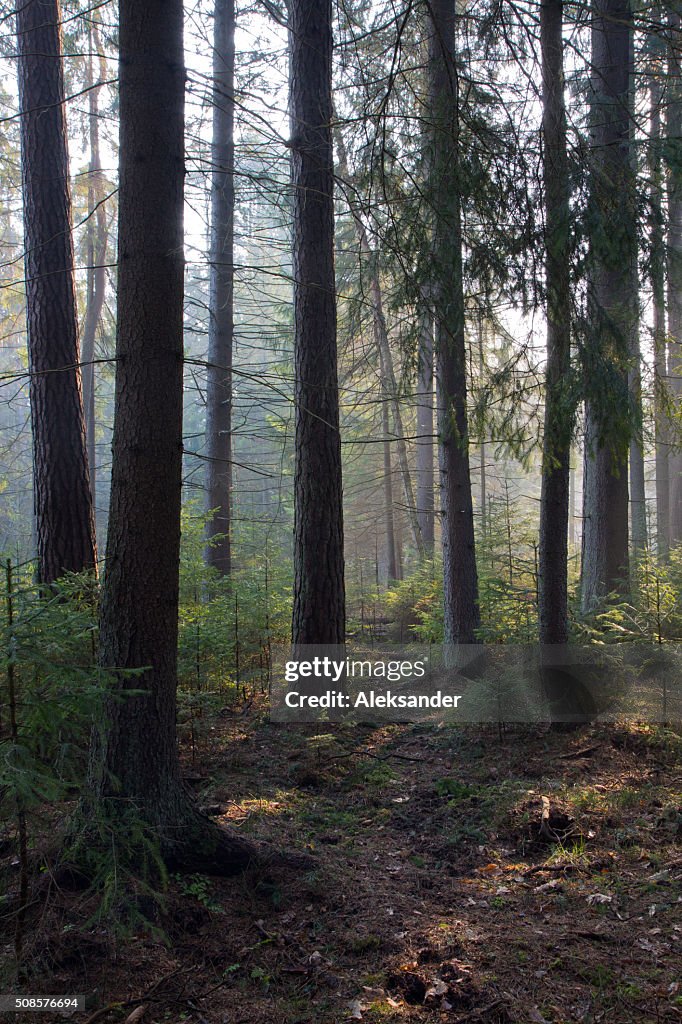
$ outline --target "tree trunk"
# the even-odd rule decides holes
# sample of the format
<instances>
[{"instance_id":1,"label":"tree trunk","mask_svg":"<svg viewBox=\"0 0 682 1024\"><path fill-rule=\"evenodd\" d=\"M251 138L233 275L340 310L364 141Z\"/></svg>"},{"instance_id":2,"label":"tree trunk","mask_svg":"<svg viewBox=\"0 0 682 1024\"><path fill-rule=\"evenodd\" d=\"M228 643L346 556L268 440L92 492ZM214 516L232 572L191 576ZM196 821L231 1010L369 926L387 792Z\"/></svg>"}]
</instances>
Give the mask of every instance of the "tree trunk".
<instances>
[{"instance_id":1,"label":"tree trunk","mask_svg":"<svg viewBox=\"0 0 682 1024\"><path fill-rule=\"evenodd\" d=\"M390 432L389 399L387 392L383 360L380 353L381 383L381 391L382 397L381 408L382 430L385 440L383 446L383 472L386 533L387 573L389 582L394 581L398 578L396 555L396 541L395 537L392 466Z\"/></svg>"},{"instance_id":2,"label":"tree trunk","mask_svg":"<svg viewBox=\"0 0 682 1024\"><path fill-rule=\"evenodd\" d=\"M24 217L28 351L31 377L30 395L33 442L35 515L40 580L49 584L67 571L96 570L96 542L87 458L82 394L71 222L71 208L61 49L60 14L58 0L29 0L17 6L18 76L21 117L21 140Z\"/></svg>"},{"instance_id":3,"label":"tree trunk","mask_svg":"<svg viewBox=\"0 0 682 1024\"><path fill-rule=\"evenodd\" d=\"M106 669L140 670L136 677L121 676L120 689L144 690L144 694L112 700L92 746L90 780L96 802L114 813L130 804L154 830L167 863L194 870L228 873L244 868L253 856L253 846L201 816L181 783L176 741L176 682L182 446L184 93L183 8L181 0L120 0L120 172L118 254L117 363L112 475L107 551L100 626L100 661Z\"/></svg>"},{"instance_id":4,"label":"tree trunk","mask_svg":"<svg viewBox=\"0 0 682 1024\"><path fill-rule=\"evenodd\" d=\"M433 351L433 323L429 304L427 301L421 311L419 338L417 387L417 442L416 465L417 493L417 511L424 552L427 557L433 557L435 540L434 471L434 450Z\"/></svg>"},{"instance_id":5,"label":"tree trunk","mask_svg":"<svg viewBox=\"0 0 682 1024\"><path fill-rule=\"evenodd\" d=\"M546 225L547 359L540 520L538 589L540 642L544 644L563 644L568 642L568 533L570 474L570 452L575 410L570 395L570 372L571 318L569 208L570 192L566 143L566 118L564 94L563 51L563 0L543 0L540 11L543 81L543 175Z\"/></svg>"},{"instance_id":6,"label":"tree trunk","mask_svg":"<svg viewBox=\"0 0 682 1024\"><path fill-rule=\"evenodd\" d=\"M447 645L476 642L476 632L480 622L469 455L461 219L458 173L459 124L457 71L455 65L455 0L432 0L430 5L429 54L430 115L432 134L429 187L434 225L431 291L436 327L435 341L444 583L444 640Z\"/></svg>"},{"instance_id":7,"label":"tree trunk","mask_svg":"<svg viewBox=\"0 0 682 1024\"><path fill-rule=\"evenodd\" d=\"M207 562L225 577L231 573L232 431L232 371L234 320L233 300L234 290L234 99L235 21L234 0L216 0L214 26L213 89L213 132L212 153L209 333L206 401L206 476L207 508L216 511L207 529L210 542L206 552Z\"/></svg>"},{"instance_id":8,"label":"tree trunk","mask_svg":"<svg viewBox=\"0 0 682 1024\"><path fill-rule=\"evenodd\" d=\"M592 31L592 155L590 188L591 218L594 225L590 241L590 336L585 347L584 385L586 390L584 494L581 599L583 613L594 612L607 592L627 590L629 567L628 540L628 454L632 433L627 369L631 350L631 333L636 323L636 297L631 294L631 272L636 253L634 179L631 156L630 88L631 82L632 14L629 0L597 0Z\"/></svg>"},{"instance_id":9,"label":"tree trunk","mask_svg":"<svg viewBox=\"0 0 682 1024\"><path fill-rule=\"evenodd\" d=\"M106 287L106 255L108 236L99 139L99 95L101 84L95 85L92 50L101 50L101 42L97 22L93 21L88 34L91 53L88 58L90 163L88 178L87 281L86 291L87 301L81 345L83 393L88 458L93 508L96 509L95 381L94 365L96 334L104 306ZM100 84L104 77L103 59L100 58Z\"/></svg>"},{"instance_id":10,"label":"tree trunk","mask_svg":"<svg viewBox=\"0 0 682 1024\"><path fill-rule=\"evenodd\" d=\"M639 322L640 318L637 225L637 201L634 195L636 186L637 164L635 147L631 143L630 154L633 197L632 210L633 223L630 250L630 279L628 287L631 298L631 322L628 328L629 356L628 380L633 421L629 451L630 529L632 552L635 562L643 556L648 547L643 416L641 377L642 363ZM631 70L629 98L630 138L634 139L634 122L636 114L636 88L634 74L634 28L630 34L630 48L629 61Z\"/></svg>"},{"instance_id":11,"label":"tree trunk","mask_svg":"<svg viewBox=\"0 0 682 1024\"><path fill-rule=\"evenodd\" d=\"M651 219L651 282L653 302L654 384L655 469L656 485L656 518L657 550L659 558L667 561L669 550L670 506L669 465L669 429L666 402L668 383L668 371L665 302L665 253L663 233L663 184L661 158L661 125L660 106L662 99L662 87L660 79L654 70L651 87L651 195L650 199Z\"/></svg>"},{"instance_id":12,"label":"tree trunk","mask_svg":"<svg viewBox=\"0 0 682 1024\"><path fill-rule=\"evenodd\" d=\"M644 554L648 546L645 473L643 441L643 421L641 382L641 351L638 328L635 324L633 332L629 381L631 403L636 422L629 450L630 524L633 555L635 561ZM634 287L637 288L637 273L635 264L635 271L632 276Z\"/></svg>"},{"instance_id":13,"label":"tree trunk","mask_svg":"<svg viewBox=\"0 0 682 1024\"><path fill-rule=\"evenodd\" d=\"M337 362L334 250L331 64L332 54L332 0L291 0L289 11L290 102L293 197L293 256L295 355L295 432L294 597L292 633L293 644L343 644L345 635L345 615L342 483Z\"/></svg>"},{"instance_id":14,"label":"tree trunk","mask_svg":"<svg viewBox=\"0 0 682 1024\"><path fill-rule=\"evenodd\" d=\"M667 109L667 137L674 152L668 168L668 333L669 338L668 367L671 403L679 409L682 404L682 174L679 157L682 135L682 69L680 59L680 47L682 43L682 27L679 10L671 10L670 17L672 43L669 53L668 79L670 94ZM669 541L671 546L682 542L682 447L678 429L669 458L670 511L669 516Z\"/></svg>"}]
</instances>

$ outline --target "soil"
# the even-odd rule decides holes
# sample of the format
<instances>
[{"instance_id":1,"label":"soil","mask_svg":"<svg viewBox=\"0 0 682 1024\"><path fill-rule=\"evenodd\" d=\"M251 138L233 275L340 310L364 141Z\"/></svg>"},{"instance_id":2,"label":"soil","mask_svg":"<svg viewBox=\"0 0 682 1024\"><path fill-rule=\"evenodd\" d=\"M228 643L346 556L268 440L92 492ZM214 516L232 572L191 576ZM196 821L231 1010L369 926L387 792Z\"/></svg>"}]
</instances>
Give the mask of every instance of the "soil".
<instances>
[{"instance_id":1,"label":"soil","mask_svg":"<svg viewBox=\"0 0 682 1024\"><path fill-rule=\"evenodd\" d=\"M334 1024L354 1020L375 1024L450 1022L454 1024L567 1024L573 1022L660 1024L682 1021L682 739L663 728L593 728L571 733L425 726L299 727L272 724L256 701L239 713L194 722L193 745L182 750L186 778L206 811L257 840L313 856L312 868L255 869L240 877L171 876L161 899L140 887L122 894L137 910L126 925L96 920L98 896L85 889L77 873L44 871L32 880L22 992L86 995L85 1012L6 1015L7 1021L154 1024ZM0 868L9 879L2 950L10 992L18 870L11 835L0 849ZM49 838L32 839L37 852Z\"/></svg>"}]
</instances>

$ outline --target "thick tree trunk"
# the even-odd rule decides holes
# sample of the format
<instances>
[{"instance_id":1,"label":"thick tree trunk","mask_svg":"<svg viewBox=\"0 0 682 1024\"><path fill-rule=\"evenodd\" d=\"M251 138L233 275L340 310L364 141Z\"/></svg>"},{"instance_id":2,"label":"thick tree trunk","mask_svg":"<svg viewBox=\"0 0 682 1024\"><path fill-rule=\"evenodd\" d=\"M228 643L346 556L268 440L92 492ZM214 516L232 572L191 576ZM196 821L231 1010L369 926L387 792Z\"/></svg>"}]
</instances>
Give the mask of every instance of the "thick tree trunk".
<instances>
[{"instance_id":1,"label":"thick tree trunk","mask_svg":"<svg viewBox=\"0 0 682 1024\"><path fill-rule=\"evenodd\" d=\"M457 71L455 65L455 0L432 0L430 5L429 52L430 117L432 127L432 144L429 191L433 210L434 230L431 292L436 326L435 338L444 587L444 639L446 644L474 643L480 622L469 455L461 219L458 173L459 124Z\"/></svg>"},{"instance_id":2,"label":"thick tree trunk","mask_svg":"<svg viewBox=\"0 0 682 1024\"><path fill-rule=\"evenodd\" d=\"M568 641L567 583L568 575L568 532L570 473L570 452L575 410L570 395L570 367L571 321L569 211L570 192L566 143L566 122L563 63L563 0L543 0L540 13L543 79L543 172L546 230L547 346L547 361L540 519L538 591L540 643L563 644Z\"/></svg>"},{"instance_id":3,"label":"thick tree trunk","mask_svg":"<svg viewBox=\"0 0 682 1024\"><path fill-rule=\"evenodd\" d=\"M581 601L583 613L593 612L607 592L627 590L629 569L628 538L628 455L632 433L627 368L632 347L631 333L636 323L636 295L632 296L632 268L636 253L634 177L632 168L630 102L632 50L632 15L630 0L597 0L592 31L592 159L590 184L593 230L590 242L590 336L586 344L584 381L587 395L585 417L584 523L582 553Z\"/></svg>"},{"instance_id":4,"label":"thick tree trunk","mask_svg":"<svg viewBox=\"0 0 682 1024\"><path fill-rule=\"evenodd\" d=\"M83 394L88 458L93 508L96 509L96 470L95 375L94 368L96 335L104 304L106 288L106 255L108 236L100 151L99 130L99 95L101 84L95 84L93 69L93 50L101 48L100 34L95 20L88 34L90 49L88 78L90 161L88 178L87 281L86 291L87 301L81 344ZM103 59L100 59L100 83L104 78Z\"/></svg>"},{"instance_id":5,"label":"thick tree trunk","mask_svg":"<svg viewBox=\"0 0 682 1024\"><path fill-rule=\"evenodd\" d=\"M166 862L190 869L229 873L245 867L254 853L250 844L201 817L181 783L176 741L176 669L182 448L184 91L183 8L181 0L120 0L120 171L118 256L117 362L112 477L107 551L101 615L100 660L105 669L140 670L139 676L121 678L120 689L142 689L146 693L112 700L94 741L91 757L91 784L96 802L114 813L130 804L154 830Z\"/></svg>"},{"instance_id":6,"label":"thick tree trunk","mask_svg":"<svg viewBox=\"0 0 682 1024\"><path fill-rule=\"evenodd\" d=\"M332 0L292 0L289 9L290 102L293 187L295 371L295 451L294 598L292 636L294 644L343 644L345 635L345 617L342 482L337 363L334 251L331 64L332 54Z\"/></svg>"},{"instance_id":7,"label":"thick tree trunk","mask_svg":"<svg viewBox=\"0 0 682 1024\"><path fill-rule=\"evenodd\" d=\"M206 478L207 508L216 510L207 530L210 542L206 552L207 562L223 576L231 573L232 434L232 371L234 320L233 302L234 288L234 99L235 21L234 0L216 0L214 24L213 93L213 134L212 151L209 334L206 403Z\"/></svg>"},{"instance_id":8,"label":"thick tree trunk","mask_svg":"<svg viewBox=\"0 0 682 1024\"><path fill-rule=\"evenodd\" d=\"M60 11L58 0L27 0L17 6L18 72L21 124L28 349L31 378L30 395L33 442L35 515L40 580L48 584L66 572L96 569L96 543L88 467L82 394L71 224L71 209L61 50Z\"/></svg>"},{"instance_id":9,"label":"thick tree trunk","mask_svg":"<svg viewBox=\"0 0 682 1024\"><path fill-rule=\"evenodd\" d=\"M416 455L417 511L424 551L426 557L433 557L435 540L434 469L434 406L433 383L433 322L429 304L425 301L420 318L417 385L417 451Z\"/></svg>"},{"instance_id":10,"label":"thick tree trunk","mask_svg":"<svg viewBox=\"0 0 682 1024\"><path fill-rule=\"evenodd\" d=\"M669 338L668 367L671 401L679 409L682 404L682 173L678 154L682 135L682 65L679 51L682 44L682 23L679 10L674 8L670 14L672 41L669 56L668 76L670 95L667 107L667 136L674 153L668 168L668 331ZM669 541L671 546L682 542L682 444L678 429L676 437L669 439L674 443L669 458L670 511L669 516Z\"/></svg>"},{"instance_id":11,"label":"thick tree trunk","mask_svg":"<svg viewBox=\"0 0 682 1024\"><path fill-rule=\"evenodd\" d=\"M658 557L667 561L669 550L670 514L669 459L669 429L666 402L668 383L668 368L665 305L665 253L663 233L663 182L661 156L661 121L660 106L662 99L662 88L660 78L654 75L651 87L651 194L650 198L651 220L651 282L653 302L654 384L655 467L656 489L656 532Z\"/></svg>"}]
</instances>

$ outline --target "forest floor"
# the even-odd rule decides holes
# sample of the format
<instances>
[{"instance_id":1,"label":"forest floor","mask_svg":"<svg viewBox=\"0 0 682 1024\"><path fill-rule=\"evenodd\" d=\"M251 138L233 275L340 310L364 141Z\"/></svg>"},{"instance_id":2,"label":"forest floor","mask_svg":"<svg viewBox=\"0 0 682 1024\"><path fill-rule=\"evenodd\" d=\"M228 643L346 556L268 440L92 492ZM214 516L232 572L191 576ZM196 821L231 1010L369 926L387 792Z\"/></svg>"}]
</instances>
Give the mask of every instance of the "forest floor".
<instances>
[{"instance_id":1,"label":"forest floor","mask_svg":"<svg viewBox=\"0 0 682 1024\"><path fill-rule=\"evenodd\" d=\"M354 1020L374 1024L450 1022L481 1024L587 1022L659 1024L682 1020L682 742L674 733L642 728L593 728L570 733L423 726L309 727L271 724L263 708L253 707L205 722L200 745L183 751L184 768L203 806L219 820L278 847L310 852L317 867L222 880L199 876L171 877L159 923L164 935L131 935L116 944L101 926L83 927L82 894L61 892L57 929L53 910L33 991L88 994L88 1011L71 1015L73 1021L214 1024L335 1024ZM6 1016L24 1022L68 1019L43 1013Z\"/></svg>"}]
</instances>

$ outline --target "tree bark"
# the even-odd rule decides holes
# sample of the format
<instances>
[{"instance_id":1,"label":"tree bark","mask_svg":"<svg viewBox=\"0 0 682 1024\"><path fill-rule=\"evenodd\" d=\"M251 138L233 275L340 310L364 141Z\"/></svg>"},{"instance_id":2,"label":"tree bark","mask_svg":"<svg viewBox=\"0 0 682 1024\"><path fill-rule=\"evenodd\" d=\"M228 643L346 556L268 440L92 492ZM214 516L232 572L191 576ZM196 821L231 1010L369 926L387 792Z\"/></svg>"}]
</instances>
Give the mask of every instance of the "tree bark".
<instances>
[{"instance_id":1,"label":"tree bark","mask_svg":"<svg viewBox=\"0 0 682 1024\"><path fill-rule=\"evenodd\" d=\"M636 323L636 297L631 295L631 273L636 251L634 180L631 156L630 96L632 63L632 13L629 0L597 0L592 27L591 135L592 149L590 188L591 218L589 299L590 307L590 335L585 346L584 384L586 389L584 495L581 595L582 613L594 612L607 592L627 590L629 569L628 536L628 455L632 432L627 369L631 351L631 332Z\"/></svg>"},{"instance_id":2,"label":"tree bark","mask_svg":"<svg viewBox=\"0 0 682 1024\"><path fill-rule=\"evenodd\" d=\"M568 642L568 533L571 441L574 421L574 410L570 392L571 317L569 211L570 191L566 142L566 121L563 62L563 0L543 0L540 11L543 83L543 179L546 224L545 253L547 299L547 359L540 517L538 585L540 642L544 644L563 644Z\"/></svg>"},{"instance_id":3,"label":"tree bark","mask_svg":"<svg viewBox=\"0 0 682 1024\"><path fill-rule=\"evenodd\" d=\"M71 219L71 206L61 50L60 11L58 0L27 0L17 6L18 76L21 122L21 141L24 217L27 324L33 445L35 517L40 581L50 584L66 571L96 570L97 560L93 510L88 467L82 394Z\"/></svg>"},{"instance_id":4,"label":"tree bark","mask_svg":"<svg viewBox=\"0 0 682 1024\"><path fill-rule=\"evenodd\" d=\"M207 562L223 576L230 575L232 564L231 541L232 468L232 372L234 321L234 73L235 61L235 19L234 0L216 0L214 22L213 89L213 126L211 200L212 204L210 262L209 331L206 401L206 476L207 508L216 511L207 529L209 541L206 552Z\"/></svg>"},{"instance_id":5,"label":"tree bark","mask_svg":"<svg viewBox=\"0 0 682 1024\"><path fill-rule=\"evenodd\" d=\"M668 334L669 338L668 367L671 403L679 409L682 404L682 173L678 156L682 134L682 71L679 48L682 44L682 20L678 4L674 5L670 13L671 42L668 65L669 99L667 107L667 136L674 155L668 166ZM671 547L682 542L682 445L678 429L676 437L670 439L674 445L669 455L669 486L670 490L669 541Z\"/></svg>"},{"instance_id":6,"label":"tree bark","mask_svg":"<svg viewBox=\"0 0 682 1024\"><path fill-rule=\"evenodd\" d=\"M342 484L337 363L334 251L331 61L332 55L332 0L292 0L289 10L290 103L293 194L293 241L295 364L295 433L294 594L292 632L293 644L343 644L345 636L345 615Z\"/></svg>"},{"instance_id":7,"label":"tree bark","mask_svg":"<svg viewBox=\"0 0 682 1024\"><path fill-rule=\"evenodd\" d=\"M117 361L112 476L107 552L100 625L100 662L108 670L139 670L136 677L120 675L119 687L94 738L89 779L95 802L114 814L130 805L155 832L166 863L193 870L230 874L245 867L254 856L253 846L201 816L181 782L176 740L176 705L181 473L182 462L184 89L183 8L181 0L120 0L120 170L118 256ZM146 691L136 697L124 694L130 688Z\"/></svg>"},{"instance_id":8,"label":"tree bark","mask_svg":"<svg viewBox=\"0 0 682 1024\"><path fill-rule=\"evenodd\" d=\"M460 193L458 166L459 128L457 71L455 64L455 0L432 0L429 10L429 97L432 134L429 187L434 223L431 291L436 327L435 341L444 585L444 638L446 645L476 642L476 632L480 622L469 455Z\"/></svg>"}]
</instances>

